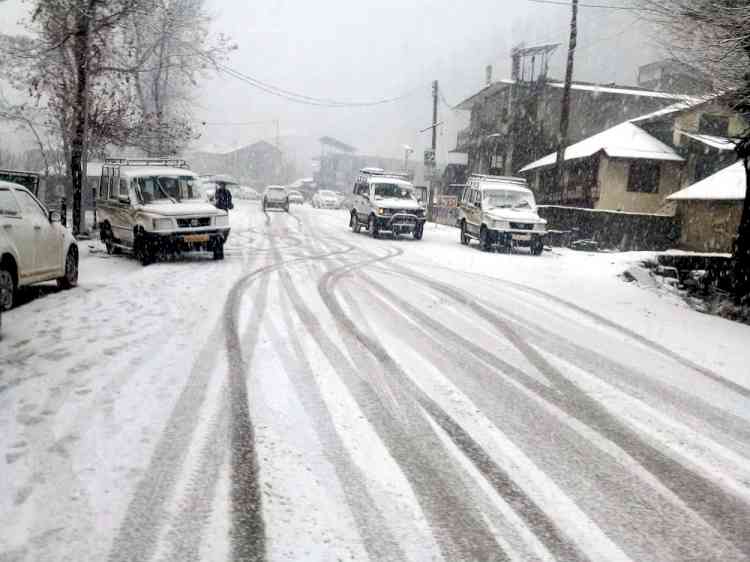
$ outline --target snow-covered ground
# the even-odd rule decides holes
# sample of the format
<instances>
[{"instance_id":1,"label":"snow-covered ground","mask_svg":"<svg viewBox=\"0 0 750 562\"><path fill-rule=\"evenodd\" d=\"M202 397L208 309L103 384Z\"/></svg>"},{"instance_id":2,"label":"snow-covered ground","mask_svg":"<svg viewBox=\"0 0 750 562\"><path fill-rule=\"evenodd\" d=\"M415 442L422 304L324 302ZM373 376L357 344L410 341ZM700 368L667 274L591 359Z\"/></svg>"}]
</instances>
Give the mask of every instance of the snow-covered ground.
<instances>
[{"instance_id":1,"label":"snow-covered ground","mask_svg":"<svg viewBox=\"0 0 750 562\"><path fill-rule=\"evenodd\" d=\"M750 560L750 327L694 312L675 297L622 282L620 273L649 254L588 254L556 249L541 256L488 254L459 245L456 229L429 224L422 241L378 239L348 231L346 212L294 207L291 214L261 212L257 204L240 201L231 217L233 230L223 263L197 255L143 267L127 256L108 256L97 243L82 242L80 287L67 293L49 289L26 293L25 304L3 316L0 372L0 560L564 560Z\"/></svg>"}]
</instances>

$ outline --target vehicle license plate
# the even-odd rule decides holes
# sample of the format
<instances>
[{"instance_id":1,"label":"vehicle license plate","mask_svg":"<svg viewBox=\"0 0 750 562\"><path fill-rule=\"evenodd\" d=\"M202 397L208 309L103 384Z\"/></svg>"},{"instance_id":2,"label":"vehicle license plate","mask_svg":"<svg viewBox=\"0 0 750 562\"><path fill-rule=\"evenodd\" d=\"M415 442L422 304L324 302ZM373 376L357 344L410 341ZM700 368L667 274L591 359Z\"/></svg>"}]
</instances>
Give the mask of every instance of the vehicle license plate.
<instances>
[{"instance_id":1,"label":"vehicle license plate","mask_svg":"<svg viewBox=\"0 0 750 562\"><path fill-rule=\"evenodd\" d=\"M206 234L197 234L193 235L186 235L184 236L184 240L188 242L208 242L209 238L210 237Z\"/></svg>"},{"instance_id":2,"label":"vehicle license plate","mask_svg":"<svg viewBox=\"0 0 750 562\"><path fill-rule=\"evenodd\" d=\"M531 235L529 234L512 234L512 240L517 241L530 241L531 239Z\"/></svg>"}]
</instances>

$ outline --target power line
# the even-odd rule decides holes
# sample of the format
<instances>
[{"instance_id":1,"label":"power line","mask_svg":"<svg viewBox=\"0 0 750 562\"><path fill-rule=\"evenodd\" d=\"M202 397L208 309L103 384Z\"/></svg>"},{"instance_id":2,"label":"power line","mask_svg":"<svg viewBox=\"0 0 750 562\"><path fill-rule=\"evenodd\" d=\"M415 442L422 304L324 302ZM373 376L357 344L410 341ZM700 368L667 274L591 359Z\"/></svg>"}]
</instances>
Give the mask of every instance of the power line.
<instances>
[{"instance_id":1,"label":"power line","mask_svg":"<svg viewBox=\"0 0 750 562\"><path fill-rule=\"evenodd\" d=\"M602 9L622 10L627 11L637 11L640 9L632 6L618 6L602 4L579 4L579 7L595 8ZM530 2L543 4L556 5L570 7L570 3L562 0L527 0Z\"/></svg>"},{"instance_id":2,"label":"power line","mask_svg":"<svg viewBox=\"0 0 750 562\"><path fill-rule=\"evenodd\" d=\"M368 107L393 103L404 99L414 94L419 88L413 90L399 96L370 101L349 101L337 100L329 98L319 98L302 94L281 88L265 82L224 65L218 64L217 67L220 71L258 89L275 96L297 103L325 107L345 108L360 107Z\"/></svg>"}]
</instances>

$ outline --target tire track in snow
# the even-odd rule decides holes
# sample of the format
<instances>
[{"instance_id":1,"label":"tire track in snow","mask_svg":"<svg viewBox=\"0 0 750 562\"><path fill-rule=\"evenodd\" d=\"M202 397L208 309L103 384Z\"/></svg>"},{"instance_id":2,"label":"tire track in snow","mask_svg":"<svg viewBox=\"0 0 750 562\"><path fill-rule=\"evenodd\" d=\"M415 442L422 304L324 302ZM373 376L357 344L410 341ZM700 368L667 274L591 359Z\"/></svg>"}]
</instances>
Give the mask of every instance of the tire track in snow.
<instances>
[{"instance_id":1,"label":"tire track in snow","mask_svg":"<svg viewBox=\"0 0 750 562\"><path fill-rule=\"evenodd\" d=\"M509 319L520 337L532 342L537 347L583 369L631 396L657 409L669 408L695 431L708 431L717 442L726 442L728 436L736 444L750 444L750 422L746 419L721 409L697 396L625 365L593 349L584 347L567 338L565 334L556 333L514 312L510 306L504 307L486 299L478 301L484 306ZM472 349L475 355L487 358L492 357L479 347L465 341L462 345ZM380 268L382 272L391 275L404 275L396 271ZM510 368L515 375L525 376L517 368ZM683 412L679 411L674 405L679 405ZM685 421L686 414L691 418Z\"/></svg>"},{"instance_id":2,"label":"tire track in snow","mask_svg":"<svg viewBox=\"0 0 750 562\"><path fill-rule=\"evenodd\" d=\"M750 557L750 506L720 486L675 460L642 439L625 423L612 414L596 400L590 397L552 365L532 346L519 336L511 324L471 297L456 289L423 276L403 267L396 269L469 308L493 326L509 341L542 373L554 384L554 392L544 391L549 400L569 414L598 432L626 452L656 477L669 489L745 555Z\"/></svg>"},{"instance_id":3,"label":"tire track in snow","mask_svg":"<svg viewBox=\"0 0 750 562\"><path fill-rule=\"evenodd\" d=\"M162 433L143 477L138 483L125 515L114 538L108 558L109 562L149 561L154 554L159 533L168 517L166 507L173 493L176 481L200 418L196 413L200 411L203 404L213 365L220 350L222 327L219 322L207 339L188 377Z\"/></svg>"},{"instance_id":4,"label":"tire track in snow","mask_svg":"<svg viewBox=\"0 0 750 562\"><path fill-rule=\"evenodd\" d=\"M320 440L325 456L334 468L370 560L399 562L407 559L405 554L393 536L382 513L377 506L368 489L366 476L354 461L339 434L327 405L315 378L314 372L298 339L294 337L290 339L292 351L276 346L285 371L297 392L297 395L307 414L313 422L315 431ZM292 320L289 301L284 300L281 307L284 322L290 334L295 333L295 327ZM280 339L275 329L269 327L269 332L276 340ZM289 283L288 273L282 272L281 276L286 278Z\"/></svg>"},{"instance_id":5,"label":"tire track in snow","mask_svg":"<svg viewBox=\"0 0 750 562\"><path fill-rule=\"evenodd\" d=\"M265 527L262 514L262 503L258 477L259 469L254 430L249 410L248 388L246 378L251 375L250 368L262 317L266 305L269 273L291 264L309 260L319 260L351 251L351 247L322 254L284 260L258 269L240 279L231 290L224 308L225 349L227 353L231 419L230 452L231 481L230 486L231 516L231 544L234 562L250 562L265 560ZM253 308L248 339L253 344L247 347L248 353L244 353L238 325L243 296L248 287L260 276L262 284Z\"/></svg>"},{"instance_id":6,"label":"tire track in snow","mask_svg":"<svg viewBox=\"0 0 750 562\"><path fill-rule=\"evenodd\" d=\"M547 549L559 559L568 562L589 560L577 547L566 539L554 523L469 434L431 398L417 386L383 347L376 341L363 332L345 313L333 292L337 281L342 276L333 271L330 284L324 285L327 279L322 280L319 286L324 301L336 319L344 325L345 329L355 337L398 382L435 421L445 432L462 453L466 456L506 502L521 516L524 521L538 536Z\"/></svg>"},{"instance_id":7,"label":"tire track in snow","mask_svg":"<svg viewBox=\"0 0 750 562\"><path fill-rule=\"evenodd\" d=\"M536 295L571 309L591 319L600 324L616 331L661 354L674 360L682 365L702 374L722 386L737 393L746 398L750 398L750 389L726 378L719 374L677 353L661 344L653 341L638 333L599 314L569 301L535 288L503 279L476 273L455 270L443 266L429 265L431 267L442 269L458 274L467 275L483 278L494 283L502 283L519 291Z\"/></svg>"},{"instance_id":8,"label":"tire track in snow","mask_svg":"<svg viewBox=\"0 0 750 562\"><path fill-rule=\"evenodd\" d=\"M221 469L226 461L227 452L226 447L228 432L228 416L225 406L228 402L226 389L222 389L218 409L210 423L210 429L200 450L198 464L193 470L188 483L184 501L180 504L179 513L166 536L168 555L163 558L168 561L197 562L201 561L201 546L205 529L209 523L212 513L212 501L215 496Z\"/></svg>"},{"instance_id":9,"label":"tire track in snow","mask_svg":"<svg viewBox=\"0 0 750 562\"><path fill-rule=\"evenodd\" d=\"M373 386L372 381L365 379L322 328L318 320L291 283L287 288L296 313L340 377L398 465L412 488L433 530L433 535L437 541L446 560L502 561L509 559L470 501L470 495L455 472L461 469L448 455L442 454L442 443L415 403L400 403L402 411L407 417L406 422L389 414L380 394ZM353 268L388 259L402 253L397 251L328 272L319 283L319 291L327 307L325 282L336 272L343 273Z\"/></svg>"},{"instance_id":10,"label":"tire track in snow","mask_svg":"<svg viewBox=\"0 0 750 562\"><path fill-rule=\"evenodd\" d=\"M376 282L371 282L363 275L375 291L384 295L383 306L391 305L398 319L397 312L403 314L418 326L406 333L433 365L439 365L442 372L485 416L505 434L515 434L515 438L546 471L551 479L566 484L560 489L575 492L597 526L611 533L632 551L633 559L638 560L651 555L659 559L684 560L687 552L702 551L701 560L716 560L710 548L704 550L701 538L713 545L722 544L732 549L724 538L696 514L677 496L624 452L591 429L559 408L548 395L557 392L453 331L447 325L439 323ZM568 466L586 466L588 471L569 473L561 463L559 451L569 458ZM622 524L628 517L647 532L643 534L628 529L622 534ZM601 451L598 457L593 456L584 439ZM652 541L652 533L660 537L672 537L672 542ZM670 503L655 502L654 492ZM689 529L701 529L697 539ZM508 383L505 379L526 381L518 384ZM739 553L734 550L731 559L736 560ZM730 560L728 551L722 560ZM653 551L661 548L659 556Z\"/></svg>"}]
</instances>

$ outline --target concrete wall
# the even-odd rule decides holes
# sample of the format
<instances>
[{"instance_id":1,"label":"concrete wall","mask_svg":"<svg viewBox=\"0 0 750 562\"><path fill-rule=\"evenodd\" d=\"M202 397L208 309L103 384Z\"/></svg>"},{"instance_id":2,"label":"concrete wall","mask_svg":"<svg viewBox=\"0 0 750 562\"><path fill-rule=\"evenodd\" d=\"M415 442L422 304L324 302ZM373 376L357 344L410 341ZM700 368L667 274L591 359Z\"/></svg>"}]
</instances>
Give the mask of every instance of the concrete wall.
<instances>
[{"instance_id":1,"label":"concrete wall","mask_svg":"<svg viewBox=\"0 0 750 562\"><path fill-rule=\"evenodd\" d=\"M571 241L588 239L597 241L600 248L615 249L622 251L659 251L673 248L678 242L680 235L679 221L674 217L649 214L626 213L594 210L560 206L538 206L539 214L548 221L548 230L570 232L568 237Z\"/></svg>"},{"instance_id":2,"label":"concrete wall","mask_svg":"<svg viewBox=\"0 0 750 562\"><path fill-rule=\"evenodd\" d=\"M654 193L628 192L627 190L631 161L622 159L612 159L601 155L598 178L599 198L595 205L596 209L643 213L656 213L661 211L665 204L665 198L680 189L683 164L672 162L661 162L660 180L658 192Z\"/></svg>"},{"instance_id":3,"label":"concrete wall","mask_svg":"<svg viewBox=\"0 0 750 562\"><path fill-rule=\"evenodd\" d=\"M678 214L681 220L682 230L680 241L680 245L683 249L695 251L728 253L732 252L734 239L737 233L742 213L743 201L699 201L680 201L678 205Z\"/></svg>"}]
</instances>

